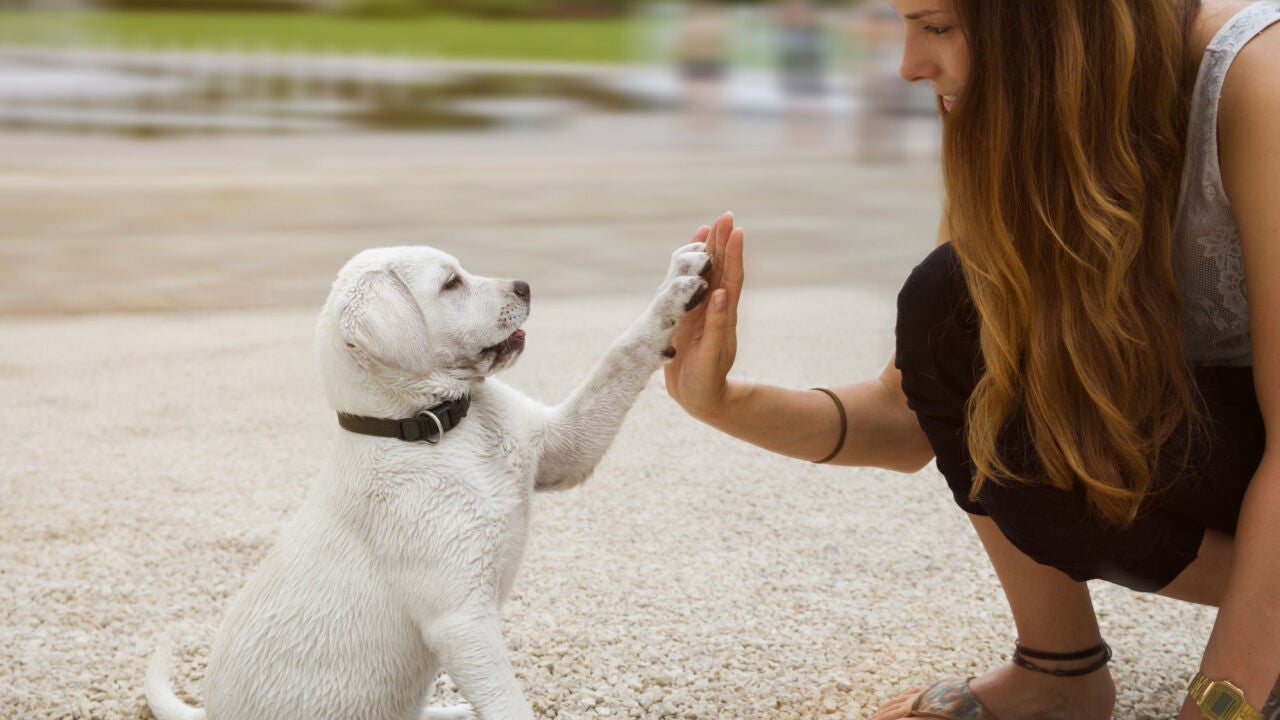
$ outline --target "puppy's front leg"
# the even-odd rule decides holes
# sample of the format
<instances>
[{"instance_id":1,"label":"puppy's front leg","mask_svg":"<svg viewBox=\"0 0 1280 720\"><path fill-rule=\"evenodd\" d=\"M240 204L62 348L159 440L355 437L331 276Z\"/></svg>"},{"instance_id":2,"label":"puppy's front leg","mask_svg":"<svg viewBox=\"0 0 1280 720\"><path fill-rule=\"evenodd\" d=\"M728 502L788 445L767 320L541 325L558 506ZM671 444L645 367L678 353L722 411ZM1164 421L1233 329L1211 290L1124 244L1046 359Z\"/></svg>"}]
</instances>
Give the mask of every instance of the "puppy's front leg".
<instances>
[{"instance_id":1,"label":"puppy's front leg","mask_svg":"<svg viewBox=\"0 0 1280 720\"><path fill-rule=\"evenodd\" d=\"M670 342L673 332L680 319L702 301L709 285L702 277L710 268L711 259L703 243L693 243L678 250L672 255L668 275L649 308L609 349L602 361L587 379L565 401L549 410L545 423L535 435L535 447L540 454L535 488L539 490L560 490L577 485L589 477L615 436L627 412L652 375L671 354Z\"/></svg>"},{"instance_id":2,"label":"puppy's front leg","mask_svg":"<svg viewBox=\"0 0 1280 720\"><path fill-rule=\"evenodd\" d=\"M496 613L482 615L463 613L434 621L425 632L427 644L435 649L442 668L450 677L480 720L533 720L533 712L523 694L508 658L500 629L500 621Z\"/></svg>"}]
</instances>

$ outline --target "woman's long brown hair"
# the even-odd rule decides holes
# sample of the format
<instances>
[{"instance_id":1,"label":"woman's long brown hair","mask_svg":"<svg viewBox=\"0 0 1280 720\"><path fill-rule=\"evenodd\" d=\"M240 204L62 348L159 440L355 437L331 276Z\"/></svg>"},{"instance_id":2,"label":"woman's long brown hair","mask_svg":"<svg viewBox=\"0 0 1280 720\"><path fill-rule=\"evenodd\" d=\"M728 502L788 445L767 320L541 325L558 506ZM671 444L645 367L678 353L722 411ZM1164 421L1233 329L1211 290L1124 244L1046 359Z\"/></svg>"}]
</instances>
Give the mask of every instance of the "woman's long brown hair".
<instances>
[{"instance_id":1,"label":"woman's long brown hair","mask_svg":"<svg viewBox=\"0 0 1280 720\"><path fill-rule=\"evenodd\" d=\"M953 0L970 52L970 76L944 123L943 165L950 230L979 316L985 371L969 403L968 440L975 468L974 496L986 481L1046 482L1065 491L1082 486L1095 515L1117 526L1131 522L1152 485L1163 449L1186 447L1199 425L1197 395L1180 337L1180 301L1171 259L1172 226L1179 189L1193 73L1187 40L1198 0ZM1024 422L1043 468L1043 477L1015 477L998 450L998 440L1013 422Z\"/></svg>"}]
</instances>

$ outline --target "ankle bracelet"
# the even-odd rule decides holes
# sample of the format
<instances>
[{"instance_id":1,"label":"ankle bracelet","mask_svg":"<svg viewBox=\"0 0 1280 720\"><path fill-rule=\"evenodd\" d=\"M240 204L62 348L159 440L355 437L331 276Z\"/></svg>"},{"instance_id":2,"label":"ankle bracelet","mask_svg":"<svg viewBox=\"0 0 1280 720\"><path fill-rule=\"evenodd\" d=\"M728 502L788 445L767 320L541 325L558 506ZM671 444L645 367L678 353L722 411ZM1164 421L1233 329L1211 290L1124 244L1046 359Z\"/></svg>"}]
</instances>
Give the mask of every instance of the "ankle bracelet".
<instances>
[{"instance_id":1,"label":"ankle bracelet","mask_svg":"<svg viewBox=\"0 0 1280 720\"><path fill-rule=\"evenodd\" d=\"M1112 651L1109 645L1104 641L1097 646L1079 652L1059 653L1040 651L1026 648L1015 640L1015 650L1012 656L1012 663L1025 669L1057 677L1077 677L1092 673L1106 666L1112 657ZM1102 656L1098 660L1087 666L1076 669L1052 669L1039 666L1027 658L1033 658L1039 660L1060 661L1084 660L1098 655Z\"/></svg>"}]
</instances>

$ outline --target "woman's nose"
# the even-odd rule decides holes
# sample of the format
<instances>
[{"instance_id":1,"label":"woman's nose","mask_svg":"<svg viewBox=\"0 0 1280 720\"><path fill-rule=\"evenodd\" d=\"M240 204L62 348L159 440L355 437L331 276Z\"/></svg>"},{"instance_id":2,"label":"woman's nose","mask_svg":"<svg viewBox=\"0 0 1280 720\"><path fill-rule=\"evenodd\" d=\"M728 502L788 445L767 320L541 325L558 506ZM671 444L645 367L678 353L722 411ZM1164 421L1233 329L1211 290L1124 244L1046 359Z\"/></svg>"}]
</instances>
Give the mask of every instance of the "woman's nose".
<instances>
[{"instance_id":1,"label":"woman's nose","mask_svg":"<svg viewBox=\"0 0 1280 720\"><path fill-rule=\"evenodd\" d=\"M938 74L938 65L914 50L909 43L904 50L903 58L900 68L900 75L906 82L911 82L934 79Z\"/></svg>"}]
</instances>

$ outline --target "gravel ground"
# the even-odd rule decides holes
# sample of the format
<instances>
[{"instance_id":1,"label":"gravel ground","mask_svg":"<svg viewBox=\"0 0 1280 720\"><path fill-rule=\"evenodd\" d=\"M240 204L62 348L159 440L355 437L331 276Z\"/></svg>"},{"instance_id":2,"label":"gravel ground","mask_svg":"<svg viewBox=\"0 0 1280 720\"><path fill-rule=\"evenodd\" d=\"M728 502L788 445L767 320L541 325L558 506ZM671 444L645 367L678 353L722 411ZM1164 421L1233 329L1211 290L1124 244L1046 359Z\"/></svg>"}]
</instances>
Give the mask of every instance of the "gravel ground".
<instances>
[{"instance_id":1,"label":"gravel ground","mask_svg":"<svg viewBox=\"0 0 1280 720\"><path fill-rule=\"evenodd\" d=\"M1003 661L1012 645L1013 630L997 584L971 531L932 468L910 476L875 470L822 467L775 457L718 435L681 414L654 378L593 480L575 491L536 498L532 538L514 597L505 610L505 638L526 693L541 718L859 718L900 690L941 676L974 674ZM256 310L8 319L0 323L0 391L9 410L0 417L0 718L149 718L141 692L144 664L159 633L174 636L180 657L173 674L180 693L197 702L207 649L229 600L273 542L282 520L296 507L334 429L312 364L313 310ZM800 386L836 383L878 372L889 355L894 309L881 292L818 287L750 290L745 300L739 374ZM1094 591L1104 633L1116 649L1117 718L1171 718L1212 623L1213 611L1100 585ZM639 293L535 301L526 356L507 374L512 383L544 401L563 397L648 299ZM665 262L665 251L653 259L655 280ZM822 355L805 355L799 347L823 348Z\"/></svg>"},{"instance_id":2,"label":"gravel ground","mask_svg":"<svg viewBox=\"0 0 1280 720\"><path fill-rule=\"evenodd\" d=\"M0 135L0 398L0 660L0 719L149 718L141 691L144 663L161 633L176 640L175 684L197 703L207 649L229 600L274 541L282 520L297 506L335 428L312 365L311 328L331 277L348 255L373 244L428 243L449 251L478 273L523 277L535 288L528 351L507 378L534 396L551 402L565 395L646 303L670 251L719 211L732 208L748 229L749 257L738 374L802 387L836 384L879 372L891 351L894 289L932 244L940 198L931 139L903 166L855 166L844 135L796 146L778 126L745 118L696 137L681 118L585 117L565 128L500 135L197 139L151 142L37 133ZM973 675L1006 660L1014 634L1000 590L971 530L932 468L910 476L875 470L822 467L769 455L696 424L675 407L654 378L595 477L581 488L535 500L533 534L506 618L505 638L529 699L542 718L860 718L898 691L947 675ZM1171 718L1212 623L1212 611L1097 584L1094 595L1105 635L1116 650L1117 718Z\"/></svg>"}]
</instances>

